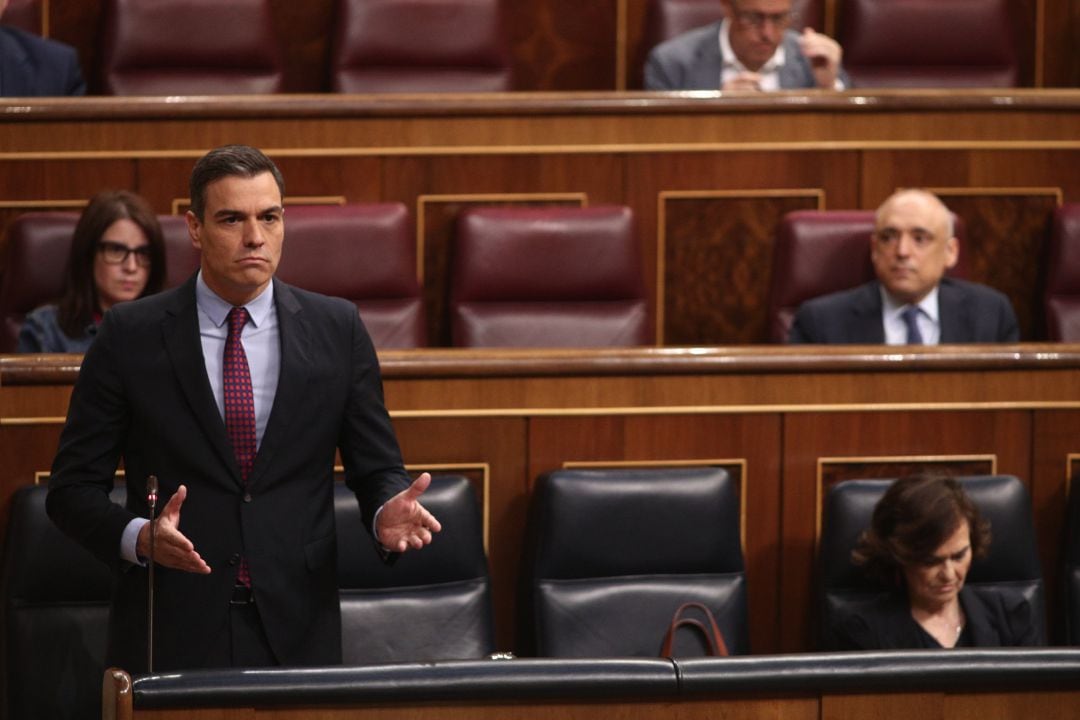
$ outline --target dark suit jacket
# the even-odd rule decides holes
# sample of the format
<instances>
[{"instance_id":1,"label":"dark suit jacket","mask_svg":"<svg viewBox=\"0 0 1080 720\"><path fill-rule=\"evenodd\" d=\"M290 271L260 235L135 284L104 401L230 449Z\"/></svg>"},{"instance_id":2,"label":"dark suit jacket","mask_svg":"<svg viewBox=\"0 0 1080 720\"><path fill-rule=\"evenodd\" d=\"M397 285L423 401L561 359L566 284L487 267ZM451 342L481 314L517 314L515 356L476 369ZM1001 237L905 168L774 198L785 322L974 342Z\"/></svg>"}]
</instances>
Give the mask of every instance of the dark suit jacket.
<instances>
[{"instance_id":1,"label":"dark suit jacket","mask_svg":"<svg viewBox=\"0 0 1080 720\"><path fill-rule=\"evenodd\" d=\"M885 593L837 618L833 624L833 633L839 650L917 649L937 646L936 642L926 635L911 615L907 598L902 592ZM1009 599L991 590L966 585L960 592L960 602L966 616L965 636L973 647L1031 646L1044 644L1029 603L1022 599Z\"/></svg>"},{"instance_id":2,"label":"dark suit jacket","mask_svg":"<svg viewBox=\"0 0 1080 720\"><path fill-rule=\"evenodd\" d=\"M352 303L296 289L275 280L275 296L280 332L281 360L279 384L265 433L245 489L210 386L201 349L193 278L180 288L114 307L105 316L94 344L85 355L52 471L46 509L57 525L117 571L109 627L108 662L134 671L145 670L146 570L119 559L121 531L136 516L146 516L145 480L155 474L160 484L159 510L182 483L189 487L179 527L214 571L207 576L156 568L155 670L201 667L211 638L224 629L241 551L248 558L257 607L278 660L285 665L340 664L341 648L333 493L334 450L339 447L349 487L356 492L369 529L375 509L409 484L383 399L380 374L374 349ZM109 502L106 494L122 456L128 490L126 508Z\"/></svg>"},{"instance_id":3,"label":"dark suit jacket","mask_svg":"<svg viewBox=\"0 0 1080 720\"><path fill-rule=\"evenodd\" d=\"M656 46L650 53L646 62L644 74L644 86L646 90L718 90L723 61L718 40L720 27L718 22L691 30ZM808 61L798 46L798 34L790 30L785 33L782 43L786 56L786 61L779 74L780 89L814 88L816 83ZM841 77L846 86L850 84L846 75L841 70Z\"/></svg>"},{"instance_id":4,"label":"dark suit jacket","mask_svg":"<svg viewBox=\"0 0 1080 720\"><path fill-rule=\"evenodd\" d=\"M84 95L86 90L75 49L67 45L31 34L16 28L0 26L0 97Z\"/></svg>"},{"instance_id":5,"label":"dark suit jacket","mask_svg":"<svg viewBox=\"0 0 1080 720\"><path fill-rule=\"evenodd\" d=\"M884 329L881 317L882 307L879 282L873 281L858 287L812 299L802 304L796 313L789 335L789 343L844 344L873 344L885 342ZM995 290L981 285L946 277L939 283L939 314L941 325L940 343L973 343L1018 342L1019 332L1016 317L1007 297Z\"/></svg>"}]
</instances>

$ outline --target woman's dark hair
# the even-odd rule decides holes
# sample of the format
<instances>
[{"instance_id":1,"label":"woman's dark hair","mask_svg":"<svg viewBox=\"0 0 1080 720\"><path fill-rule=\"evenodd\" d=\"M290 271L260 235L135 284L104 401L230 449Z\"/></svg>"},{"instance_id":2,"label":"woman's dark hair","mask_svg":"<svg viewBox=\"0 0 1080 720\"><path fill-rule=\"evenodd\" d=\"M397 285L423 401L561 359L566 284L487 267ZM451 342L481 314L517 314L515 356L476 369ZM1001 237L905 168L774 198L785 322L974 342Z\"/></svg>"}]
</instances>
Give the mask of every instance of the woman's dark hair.
<instances>
[{"instance_id":1,"label":"woman's dark hair","mask_svg":"<svg viewBox=\"0 0 1080 720\"><path fill-rule=\"evenodd\" d=\"M212 150L198 160L192 171L189 181L190 205L191 211L201 223L204 219L207 187L212 183L226 177L253 178L267 172L273 176L283 199L285 194L284 179L279 169L266 155L256 148L244 145L226 145Z\"/></svg>"},{"instance_id":2,"label":"woman's dark hair","mask_svg":"<svg viewBox=\"0 0 1080 720\"><path fill-rule=\"evenodd\" d=\"M95 314L100 310L94 278L94 265L100 241L108 228L117 220L129 219L142 229L148 240L151 258L148 281L140 297L161 291L166 273L163 235L157 217L146 201L134 193L123 190L109 190L95 195L81 215L74 231L66 272L67 278L65 292L58 303L57 319L61 329L70 337L81 336L92 322Z\"/></svg>"},{"instance_id":3,"label":"woman's dark hair","mask_svg":"<svg viewBox=\"0 0 1080 720\"><path fill-rule=\"evenodd\" d=\"M853 562L887 585L899 587L902 583L901 567L926 562L966 519L970 530L970 546L973 557L983 557L988 550L990 542L989 523L985 521L958 481L952 478L921 474L902 478L891 484L874 509L870 527L862 533L852 555Z\"/></svg>"}]
</instances>

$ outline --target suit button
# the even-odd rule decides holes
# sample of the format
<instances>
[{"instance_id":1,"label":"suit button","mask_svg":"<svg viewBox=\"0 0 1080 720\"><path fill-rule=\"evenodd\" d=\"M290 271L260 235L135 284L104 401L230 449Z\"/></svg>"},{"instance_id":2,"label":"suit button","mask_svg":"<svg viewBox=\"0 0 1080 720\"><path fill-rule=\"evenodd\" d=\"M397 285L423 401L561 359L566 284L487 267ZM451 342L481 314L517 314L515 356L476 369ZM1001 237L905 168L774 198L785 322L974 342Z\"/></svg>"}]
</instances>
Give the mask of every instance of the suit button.
<instances>
[{"instance_id":1,"label":"suit button","mask_svg":"<svg viewBox=\"0 0 1080 720\"><path fill-rule=\"evenodd\" d=\"M238 564L241 556L237 553L232 555L229 559L229 565L234 566Z\"/></svg>"},{"instance_id":2,"label":"suit button","mask_svg":"<svg viewBox=\"0 0 1080 720\"><path fill-rule=\"evenodd\" d=\"M246 492L243 497L243 502L248 503L252 501L252 496L248 493Z\"/></svg>"}]
</instances>

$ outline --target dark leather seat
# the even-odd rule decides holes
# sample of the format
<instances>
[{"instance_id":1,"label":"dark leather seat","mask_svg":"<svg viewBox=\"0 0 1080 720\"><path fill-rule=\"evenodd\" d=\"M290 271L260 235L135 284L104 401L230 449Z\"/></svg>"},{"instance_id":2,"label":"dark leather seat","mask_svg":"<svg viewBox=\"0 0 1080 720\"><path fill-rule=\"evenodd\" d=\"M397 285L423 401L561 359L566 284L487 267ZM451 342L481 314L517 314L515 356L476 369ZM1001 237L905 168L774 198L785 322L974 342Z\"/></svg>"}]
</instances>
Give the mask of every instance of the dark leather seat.
<instances>
[{"instance_id":1,"label":"dark leather seat","mask_svg":"<svg viewBox=\"0 0 1080 720\"><path fill-rule=\"evenodd\" d=\"M15 351L20 330L27 313L39 306L57 300L63 294L72 237L79 215L73 212L35 212L18 215L9 227L3 273L0 277L0 353Z\"/></svg>"},{"instance_id":2,"label":"dark leather seat","mask_svg":"<svg viewBox=\"0 0 1080 720\"><path fill-rule=\"evenodd\" d=\"M39 485L19 488L13 495L2 569L4 608L3 641L3 677L7 718L77 718L100 717L107 619L112 580L109 569L76 543L61 533L47 517L44 506L47 487ZM124 503L124 487L118 487L113 494L113 500Z\"/></svg>"},{"instance_id":3,"label":"dark leather seat","mask_svg":"<svg viewBox=\"0 0 1080 720\"><path fill-rule=\"evenodd\" d=\"M286 211L286 242L277 275L284 281L302 288L350 300L355 303L377 349L422 347L426 345L426 329L421 289L417 277L415 241L409 231L408 211L402 203L372 203L338 206L289 206Z\"/></svg>"},{"instance_id":4,"label":"dark leather seat","mask_svg":"<svg viewBox=\"0 0 1080 720\"><path fill-rule=\"evenodd\" d=\"M1049 257L1044 301L1048 338L1053 341L1074 342L1080 340L1080 202L1062 205L1055 213L1050 240Z\"/></svg>"},{"instance_id":5,"label":"dark leather seat","mask_svg":"<svg viewBox=\"0 0 1080 720\"><path fill-rule=\"evenodd\" d=\"M283 91L283 59L273 26L270 0L106 0L103 11L102 58L103 91L112 95L198 95L275 93Z\"/></svg>"},{"instance_id":6,"label":"dark leather seat","mask_svg":"<svg viewBox=\"0 0 1080 720\"><path fill-rule=\"evenodd\" d=\"M1066 537L1064 554L1065 560L1063 578L1064 591L1062 603L1065 617L1066 643L1070 645L1080 645L1080 489L1074 476L1070 489L1066 521Z\"/></svg>"},{"instance_id":7,"label":"dark leather seat","mask_svg":"<svg viewBox=\"0 0 1080 720\"><path fill-rule=\"evenodd\" d=\"M498 0L338 0L330 66L332 91L346 93L403 92L479 92L512 90L512 81L508 45L502 26Z\"/></svg>"},{"instance_id":8,"label":"dark leather seat","mask_svg":"<svg viewBox=\"0 0 1080 720\"><path fill-rule=\"evenodd\" d=\"M467 209L459 217L452 262L450 300L452 344L467 347L641 346L649 342L648 312L632 212L622 205L590 208L563 207L543 208L492 207Z\"/></svg>"},{"instance_id":9,"label":"dark leather seat","mask_svg":"<svg viewBox=\"0 0 1080 720\"><path fill-rule=\"evenodd\" d=\"M165 248L166 272L164 287L169 288L177 287L189 279L199 267L200 261L200 251L192 244L185 216L181 215L159 215L158 219L162 229Z\"/></svg>"},{"instance_id":10,"label":"dark leather seat","mask_svg":"<svg viewBox=\"0 0 1080 720\"><path fill-rule=\"evenodd\" d=\"M1042 638L1046 637L1045 593L1032 516L1031 502L1026 488L1016 477L1000 475L958 478L984 518L990 522L992 538L987 556L973 561L966 581L966 585L992 588L1005 595L1023 597L1030 602ZM878 595L883 589L851 562L851 553L862 531L869 526L874 507L891 480L852 480L838 483L829 489L824 502L820 542L820 575L822 646L827 649L836 646L829 630L835 613Z\"/></svg>"},{"instance_id":11,"label":"dark leather seat","mask_svg":"<svg viewBox=\"0 0 1080 720\"><path fill-rule=\"evenodd\" d=\"M819 296L855 287L876 278L870 257L870 239L875 226L874 211L850 210L796 211L785 214L777 228L769 293L769 335L774 342L786 342L795 313L803 302ZM963 251L964 223L954 214L955 232L961 243L960 260L947 274L957 277L965 277L967 273L966 255Z\"/></svg>"},{"instance_id":12,"label":"dark leather seat","mask_svg":"<svg viewBox=\"0 0 1080 720\"><path fill-rule=\"evenodd\" d=\"M1019 64L1008 0L952 0L945 2L918 0L846 0L842 3L838 39L844 50L844 65L855 87L1014 87L1019 85Z\"/></svg>"},{"instance_id":13,"label":"dark leather seat","mask_svg":"<svg viewBox=\"0 0 1080 720\"><path fill-rule=\"evenodd\" d=\"M440 521L444 529L420 552L406 552L389 566L377 554L372 538L362 524L356 497L340 482L334 494L338 541L338 561L343 633L344 664L359 664L480 658L495 651L488 567L483 542L483 522L478 502L469 479L459 476L434 476L423 503Z\"/></svg>"},{"instance_id":14,"label":"dark leather seat","mask_svg":"<svg viewBox=\"0 0 1080 720\"><path fill-rule=\"evenodd\" d=\"M655 46L664 41L698 27L718 21L724 17L724 10L720 0L649 0L647 5L643 45L645 54ZM798 17L792 24L792 28L798 30L807 25L821 30L822 0L803 0L794 4Z\"/></svg>"},{"instance_id":15,"label":"dark leather seat","mask_svg":"<svg viewBox=\"0 0 1080 720\"><path fill-rule=\"evenodd\" d=\"M663 637L676 609L686 601L702 602L714 612L731 654L748 652L746 583L740 537L740 505L735 481L720 468L680 468L670 469L562 470L540 476L534 489L529 530L528 607L524 633L533 635L537 655L555 657L656 657L660 653ZM700 640L689 634L680 636L674 650L677 655L699 655L705 650Z\"/></svg>"}]
</instances>

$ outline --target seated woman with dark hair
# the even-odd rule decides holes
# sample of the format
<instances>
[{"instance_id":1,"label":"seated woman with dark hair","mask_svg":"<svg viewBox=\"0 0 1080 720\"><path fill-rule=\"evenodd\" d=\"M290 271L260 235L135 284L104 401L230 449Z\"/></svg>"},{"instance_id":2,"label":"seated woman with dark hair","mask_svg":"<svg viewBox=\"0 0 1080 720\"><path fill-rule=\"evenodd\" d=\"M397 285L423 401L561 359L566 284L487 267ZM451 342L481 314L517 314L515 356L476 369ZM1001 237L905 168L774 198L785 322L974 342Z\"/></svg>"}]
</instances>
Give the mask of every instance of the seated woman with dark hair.
<instances>
[{"instance_id":1,"label":"seated woman with dark hair","mask_svg":"<svg viewBox=\"0 0 1080 720\"><path fill-rule=\"evenodd\" d=\"M81 215L74 231L66 273L67 279L64 294L56 305L44 305L27 314L18 337L17 352L47 352L84 353L91 343L103 313L113 305L161 291L165 276L165 254L162 230L155 214L145 200L130 191L104 191L93 198Z\"/></svg>"},{"instance_id":2,"label":"seated woman with dark hair","mask_svg":"<svg viewBox=\"0 0 1080 720\"><path fill-rule=\"evenodd\" d=\"M835 620L833 630L840 649L900 649L1013 646L1041 644L1030 604L1022 599L1010 600L989 589L964 586L973 558L985 556L990 542L989 527L957 480L948 478L919 475L896 480L875 506L870 527L864 531L852 555L852 561L893 589Z\"/></svg>"}]
</instances>

